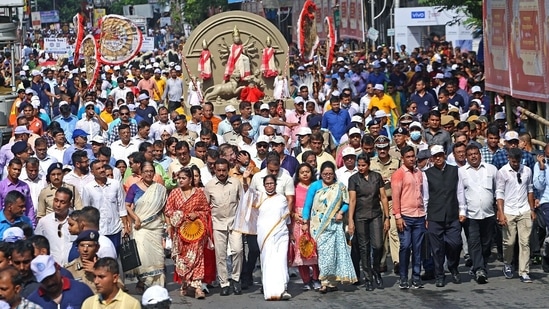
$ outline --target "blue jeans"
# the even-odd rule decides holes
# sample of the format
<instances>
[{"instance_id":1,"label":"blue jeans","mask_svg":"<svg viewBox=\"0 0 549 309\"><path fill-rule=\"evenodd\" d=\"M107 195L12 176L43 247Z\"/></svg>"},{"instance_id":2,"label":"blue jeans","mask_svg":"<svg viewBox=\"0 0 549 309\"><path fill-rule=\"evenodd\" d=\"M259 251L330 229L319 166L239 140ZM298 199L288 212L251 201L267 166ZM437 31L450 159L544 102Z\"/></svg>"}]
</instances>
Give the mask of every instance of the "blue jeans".
<instances>
[{"instance_id":1,"label":"blue jeans","mask_svg":"<svg viewBox=\"0 0 549 309\"><path fill-rule=\"evenodd\" d=\"M422 258L421 260L422 245L426 231L425 224L425 217L410 217L402 216L403 219L406 226L403 231L398 233L399 235L400 243L399 256L400 268L399 272L401 281L408 280L408 269L411 252L412 254L412 280L416 281L420 281L421 265Z\"/></svg>"}]
</instances>

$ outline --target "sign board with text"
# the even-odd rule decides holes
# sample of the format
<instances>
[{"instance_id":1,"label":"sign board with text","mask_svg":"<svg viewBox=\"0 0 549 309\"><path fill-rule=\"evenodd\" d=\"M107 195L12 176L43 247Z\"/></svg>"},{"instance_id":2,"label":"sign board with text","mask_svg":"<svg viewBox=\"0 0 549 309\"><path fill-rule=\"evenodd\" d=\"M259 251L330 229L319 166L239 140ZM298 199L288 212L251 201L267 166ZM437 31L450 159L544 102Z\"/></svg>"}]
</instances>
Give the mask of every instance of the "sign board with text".
<instances>
[{"instance_id":1,"label":"sign board with text","mask_svg":"<svg viewBox=\"0 0 549 309\"><path fill-rule=\"evenodd\" d=\"M44 38L44 49L46 53L61 54L65 54L68 52L68 48L66 38Z\"/></svg>"}]
</instances>

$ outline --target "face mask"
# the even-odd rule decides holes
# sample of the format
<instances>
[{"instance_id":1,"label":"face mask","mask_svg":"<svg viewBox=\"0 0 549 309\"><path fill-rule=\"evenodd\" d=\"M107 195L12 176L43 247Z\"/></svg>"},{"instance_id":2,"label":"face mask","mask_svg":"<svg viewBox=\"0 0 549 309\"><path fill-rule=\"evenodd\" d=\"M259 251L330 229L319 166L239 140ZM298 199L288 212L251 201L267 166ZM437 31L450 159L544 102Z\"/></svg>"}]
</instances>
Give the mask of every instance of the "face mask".
<instances>
[{"instance_id":1,"label":"face mask","mask_svg":"<svg viewBox=\"0 0 549 309\"><path fill-rule=\"evenodd\" d=\"M242 175L246 170L247 167L243 166L240 166L239 171Z\"/></svg>"},{"instance_id":2,"label":"face mask","mask_svg":"<svg viewBox=\"0 0 549 309\"><path fill-rule=\"evenodd\" d=\"M410 136L412 140L416 141L420 139L421 137L421 132L419 131L412 131L411 133L410 131Z\"/></svg>"}]
</instances>

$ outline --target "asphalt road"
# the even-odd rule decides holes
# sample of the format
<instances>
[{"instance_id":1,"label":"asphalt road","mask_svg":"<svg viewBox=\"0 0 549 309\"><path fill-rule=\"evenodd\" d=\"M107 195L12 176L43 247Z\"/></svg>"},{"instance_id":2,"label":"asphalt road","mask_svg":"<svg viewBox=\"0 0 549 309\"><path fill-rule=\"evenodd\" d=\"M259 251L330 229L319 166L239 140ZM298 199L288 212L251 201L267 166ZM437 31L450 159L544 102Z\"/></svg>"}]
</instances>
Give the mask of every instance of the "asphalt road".
<instances>
[{"instance_id":1,"label":"asphalt road","mask_svg":"<svg viewBox=\"0 0 549 309\"><path fill-rule=\"evenodd\" d=\"M195 300L193 295L182 297L178 293L179 286L171 281L173 274L173 266L170 260L166 260L167 264L167 286L173 301L172 308L240 308L244 309L251 308L355 308L442 308L446 309L457 308L480 308L484 307L499 308L549 308L549 295L548 290L549 274L543 273L540 265L531 265L531 277L534 283L521 283L518 277L506 280L501 271L502 263L496 261L489 264L488 284L482 285L477 284L467 273L468 269L461 263L460 270L463 282L459 284L448 283L443 289L435 287L434 280L425 282L425 288L419 289L399 290L397 281L398 277L391 272L384 274L385 289L377 289L371 292L366 291L363 286L340 285L338 291L322 295L318 292L301 290L302 282L298 277L291 277L288 290L293 297L290 301L265 301L259 290L260 276L260 270L256 271L255 276L256 284L250 289L244 290L242 295L219 296L220 288L213 288L204 300ZM134 284L127 284L131 294L135 292ZM447 275L447 281L451 280ZM133 295L139 299L138 295Z\"/></svg>"}]
</instances>

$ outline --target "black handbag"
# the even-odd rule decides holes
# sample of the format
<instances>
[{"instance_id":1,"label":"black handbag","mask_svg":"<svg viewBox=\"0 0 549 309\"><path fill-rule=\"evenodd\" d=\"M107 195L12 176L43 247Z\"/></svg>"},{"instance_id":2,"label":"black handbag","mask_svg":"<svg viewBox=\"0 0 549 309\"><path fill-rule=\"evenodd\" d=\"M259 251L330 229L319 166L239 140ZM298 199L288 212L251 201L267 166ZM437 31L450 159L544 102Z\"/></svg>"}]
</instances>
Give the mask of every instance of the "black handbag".
<instances>
[{"instance_id":1,"label":"black handbag","mask_svg":"<svg viewBox=\"0 0 549 309\"><path fill-rule=\"evenodd\" d=\"M135 239L131 239L128 234L122 237L122 242L120 246L120 253L122 268L124 272L129 271L141 266L141 262L140 258Z\"/></svg>"}]
</instances>

